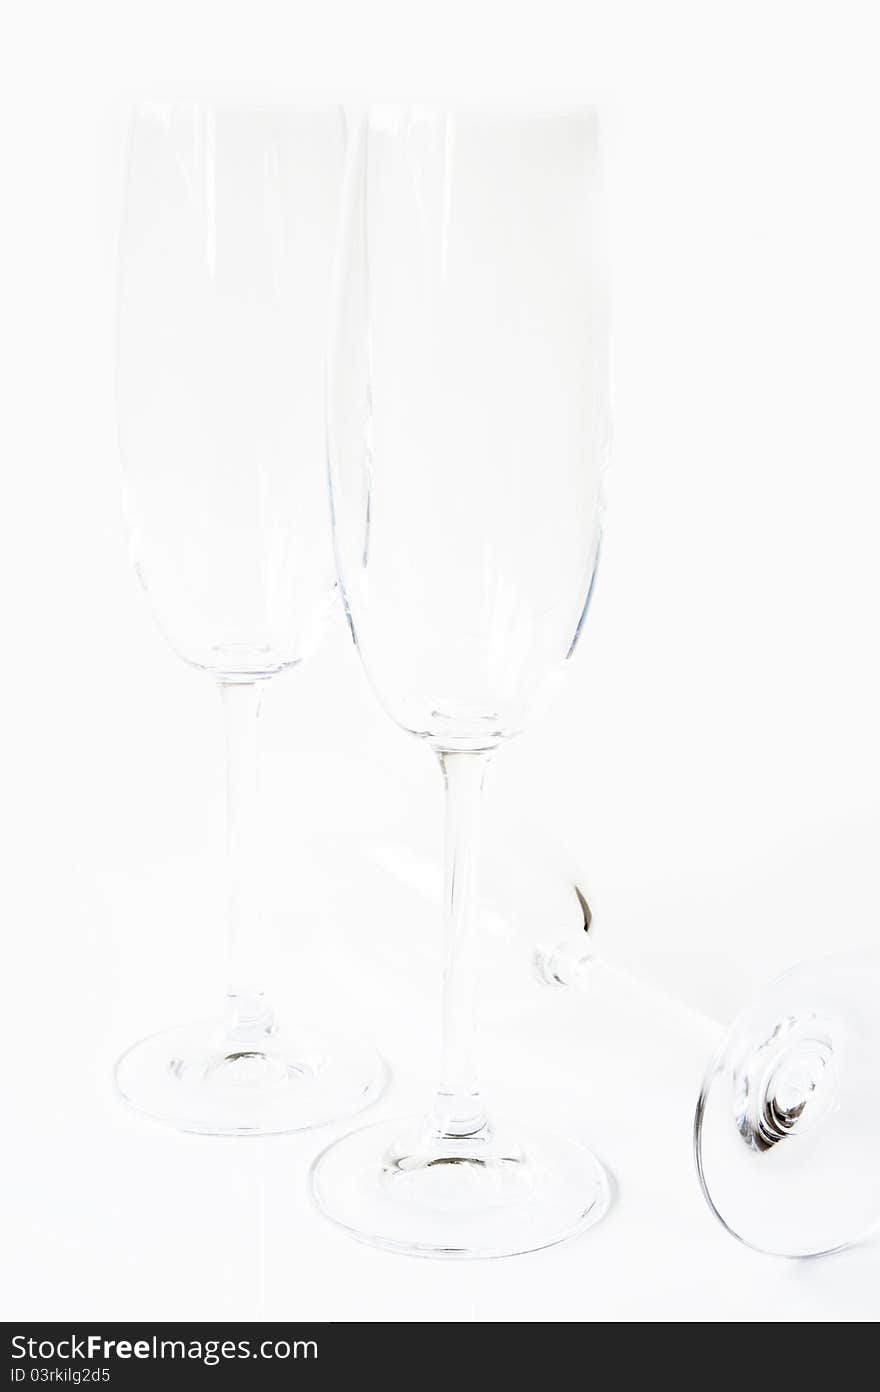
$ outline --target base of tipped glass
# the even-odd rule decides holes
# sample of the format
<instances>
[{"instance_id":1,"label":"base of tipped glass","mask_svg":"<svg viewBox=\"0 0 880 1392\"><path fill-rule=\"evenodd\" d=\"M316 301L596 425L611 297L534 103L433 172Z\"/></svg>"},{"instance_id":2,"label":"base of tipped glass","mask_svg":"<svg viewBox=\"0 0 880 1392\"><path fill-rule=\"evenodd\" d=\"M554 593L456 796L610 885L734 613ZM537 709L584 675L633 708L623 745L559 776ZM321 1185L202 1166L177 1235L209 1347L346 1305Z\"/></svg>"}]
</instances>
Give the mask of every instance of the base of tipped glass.
<instances>
[{"instance_id":1,"label":"base of tipped glass","mask_svg":"<svg viewBox=\"0 0 880 1392\"><path fill-rule=\"evenodd\" d=\"M178 1027L145 1038L128 1049L117 1062L114 1077L118 1094L135 1112L185 1131L217 1135L266 1135L305 1130L357 1114L381 1094L386 1076L383 1061L367 1044L331 1036L293 1033L274 1028L249 1039L220 1024L207 1022Z\"/></svg>"},{"instance_id":2,"label":"base of tipped glass","mask_svg":"<svg viewBox=\"0 0 880 1392\"><path fill-rule=\"evenodd\" d=\"M880 1132L876 1120L880 1089L880 1027L876 1005L880 994L880 958L871 953L853 953L801 964L774 982L733 1023L707 1073L696 1109L694 1143L699 1180L710 1208L729 1233L757 1251L785 1257L810 1257L841 1250L874 1232L880 1222Z\"/></svg>"},{"instance_id":3,"label":"base of tipped glass","mask_svg":"<svg viewBox=\"0 0 880 1392\"><path fill-rule=\"evenodd\" d=\"M566 1241L598 1222L609 1209L612 1191L607 1171L589 1150L562 1135L501 1123L464 1138L439 1134L423 1118L386 1120L363 1128L330 1145L314 1162L311 1175L314 1200L324 1216L362 1242L409 1255L444 1258L495 1258L534 1251Z\"/></svg>"}]
</instances>

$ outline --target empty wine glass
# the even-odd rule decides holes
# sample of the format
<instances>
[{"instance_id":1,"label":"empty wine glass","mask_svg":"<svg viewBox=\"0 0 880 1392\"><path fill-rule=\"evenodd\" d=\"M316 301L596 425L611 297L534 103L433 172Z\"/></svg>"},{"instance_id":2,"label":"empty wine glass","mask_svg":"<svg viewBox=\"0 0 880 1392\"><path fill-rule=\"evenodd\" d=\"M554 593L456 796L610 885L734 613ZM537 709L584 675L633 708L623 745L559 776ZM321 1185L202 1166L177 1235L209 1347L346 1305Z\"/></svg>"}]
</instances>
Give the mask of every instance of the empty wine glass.
<instances>
[{"instance_id":1,"label":"empty wine glass","mask_svg":"<svg viewBox=\"0 0 880 1392\"><path fill-rule=\"evenodd\" d=\"M145 104L132 121L121 249L118 337L118 404L126 506L135 565L164 635L181 658L212 676L222 696L228 751L230 977L225 1019L166 1031L132 1046L117 1063L116 1084L123 1098L141 1112L191 1131L240 1134L296 1130L358 1111L376 1094L382 1069L370 1049L280 1024L264 989L269 975L257 854L257 721L264 682L305 659L317 640L335 590L324 468L322 385L332 254L343 168L344 122L341 113L210 106L192 102Z\"/></svg>"},{"instance_id":2,"label":"empty wine glass","mask_svg":"<svg viewBox=\"0 0 880 1392\"><path fill-rule=\"evenodd\" d=\"M520 115L385 110L371 113L352 136L329 383L330 472L337 563L353 636L378 698L397 723L437 752L446 790L443 1027L440 1079L426 1116L383 1122L350 1135L327 1149L313 1167L314 1195L324 1214L362 1240L408 1253L442 1256L499 1256L553 1245L600 1219L609 1202L609 1180L598 1159L572 1139L543 1131L528 1118L503 1123L489 1113L471 1059L480 791L496 748L526 727L575 650L598 559L607 445L607 319L595 115L589 111Z\"/></svg>"}]
</instances>

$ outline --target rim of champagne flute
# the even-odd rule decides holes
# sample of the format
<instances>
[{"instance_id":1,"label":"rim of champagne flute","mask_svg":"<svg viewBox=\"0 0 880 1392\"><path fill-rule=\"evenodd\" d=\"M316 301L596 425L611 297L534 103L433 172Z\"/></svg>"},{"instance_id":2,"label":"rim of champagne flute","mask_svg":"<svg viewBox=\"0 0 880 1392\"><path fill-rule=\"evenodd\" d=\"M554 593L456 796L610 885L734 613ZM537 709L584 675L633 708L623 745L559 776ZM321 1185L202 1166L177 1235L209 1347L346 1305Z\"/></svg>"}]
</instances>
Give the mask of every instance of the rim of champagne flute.
<instances>
[{"instance_id":1,"label":"rim of champagne flute","mask_svg":"<svg viewBox=\"0 0 880 1392\"><path fill-rule=\"evenodd\" d=\"M128 105L132 120L153 111L184 110L189 108L259 114L286 114L313 117L344 113L347 105L337 97L324 100L298 100L282 96L237 95L234 90L226 91L208 88L197 94L180 91L164 93L159 92L138 94Z\"/></svg>"},{"instance_id":2,"label":"rim of champagne flute","mask_svg":"<svg viewBox=\"0 0 880 1392\"><path fill-rule=\"evenodd\" d=\"M359 114L369 123L379 117L400 119L405 116L427 119L447 117L469 120L483 120L501 123L534 122L553 120L573 122L587 120L594 122L598 130L602 108L595 102L574 103L534 102L488 102L452 101L447 104L440 102L397 102L373 101L359 105L345 106L346 114L352 113Z\"/></svg>"}]
</instances>

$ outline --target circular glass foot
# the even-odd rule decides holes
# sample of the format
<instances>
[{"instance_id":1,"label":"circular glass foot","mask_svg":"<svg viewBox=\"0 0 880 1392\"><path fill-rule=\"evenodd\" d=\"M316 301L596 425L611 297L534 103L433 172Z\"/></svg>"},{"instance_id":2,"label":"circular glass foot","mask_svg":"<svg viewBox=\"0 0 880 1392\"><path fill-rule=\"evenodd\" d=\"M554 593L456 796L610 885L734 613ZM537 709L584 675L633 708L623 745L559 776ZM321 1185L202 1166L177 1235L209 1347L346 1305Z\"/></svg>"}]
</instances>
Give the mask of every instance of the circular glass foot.
<instances>
[{"instance_id":1,"label":"circular glass foot","mask_svg":"<svg viewBox=\"0 0 880 1392\"><path fill-rule=\"evenodd\" d=\"M714 1213L731 1234L749 1246L774 1255L805 1257L836 1251L863 1238L880 1221L880 1129L876 1120L880 1103L880 961L870 953L803 963L772 984L733 1024L704 1081L695 1116L695 1154L702 1190Z\"/></svg>"},{"instance_id":2,"label":"circular glass foot","mask_svg":"<svg viewBox=\"0 0 880 1392\"><path fill-rule=\"evenodd\" d=\"M254 1040L237 1039L217 1024L205 1023L179 1027L150 1036L127 1049L115 1067L115 1084L120 1095L135 1111L183 1130L215 1135L266 1135L307 1129L353 1115L377 1098L385 1084L385 1069L380 1057L368 1047L351 1041L323 1036L290 1035L276 1029Z\"/></svg>"},{"instance_id":3,"label":"circular glass foot","mask_svg":"<svg viewBox=\"0 0 880 1392\"><path fill-rule=\"evenodd\" d=\"M425 1120L397 1119L364 1127L329 1146L312 1166L312 1186L316 1203L326 1217L365 1243L417 1256L487 1258L524 1253L560 1243L600 1221L612 1200L609 1178L600 1162L580 1144L556 1134L501 1124L461 1139L439 1135Z\"/></svg>"}]
</instances>

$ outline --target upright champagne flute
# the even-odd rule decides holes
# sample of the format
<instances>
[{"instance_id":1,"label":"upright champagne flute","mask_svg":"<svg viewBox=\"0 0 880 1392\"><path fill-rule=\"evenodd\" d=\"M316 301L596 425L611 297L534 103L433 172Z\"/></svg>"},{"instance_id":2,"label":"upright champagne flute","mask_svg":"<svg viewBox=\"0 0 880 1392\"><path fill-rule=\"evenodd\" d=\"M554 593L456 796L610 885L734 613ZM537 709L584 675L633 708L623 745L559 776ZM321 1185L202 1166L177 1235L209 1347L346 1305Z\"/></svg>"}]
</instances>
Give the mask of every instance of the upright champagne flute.
<instances>
[{"instance_id":1,"label":"upright champagne flute","mask_svg":"<svg viewBox=\"0 0 880 1392\"><path fill-rule=\"evenodd\" d=\"M217 1134L258 1134L307 1128L359 1110L377 1093L382 1068L369 1049L279 1021L265 989L270 973L258 867L257 721L266 681L304 660L318 639L336 589L325 490L322 384L332 254L341 188L345 131L341 112L219 107L191 102L147 104L132 120L121 245L118 334L118 408L126 504L135 566L164 635L181 658L212 677L222 697L228 747L229 986L225 1009L216 1021L167 1030L132 1046L116 1064L117 1090L136 1110L184 1129Z\"/></svg>"},{"instance_id":2,"label":"upright champagne flute","mask_svg":"<svg viewBox=\"0 0 880 1392\"><path fill-rule=\"evenodd\" d=\"M599 1219L609 1203L609 1179L598 1160L573 1139L545 1132L525 1117L506 1124L492 1116L476 1078L472 1042L480 793L496 749L526 727L572 656L589 601L599 550L607 444L607 321L596 118L590 110L530 115L383 110L361 121L351 140L328 382L329 453L336 559L351 629L370 681L391 718L436 752L445 785L445 952L440 1079L424 1117L383 1122L350 1135L327 1149L313 1166L313 1192L323 1213L364 1242L419 1255L493 1257L558 1243Z\"/></svg>"}]
</instances>

